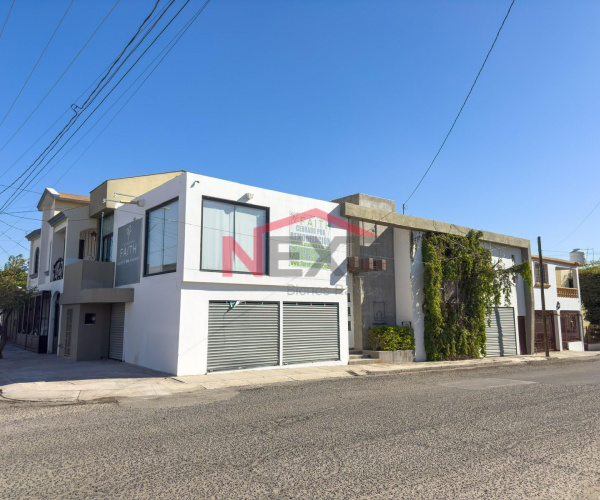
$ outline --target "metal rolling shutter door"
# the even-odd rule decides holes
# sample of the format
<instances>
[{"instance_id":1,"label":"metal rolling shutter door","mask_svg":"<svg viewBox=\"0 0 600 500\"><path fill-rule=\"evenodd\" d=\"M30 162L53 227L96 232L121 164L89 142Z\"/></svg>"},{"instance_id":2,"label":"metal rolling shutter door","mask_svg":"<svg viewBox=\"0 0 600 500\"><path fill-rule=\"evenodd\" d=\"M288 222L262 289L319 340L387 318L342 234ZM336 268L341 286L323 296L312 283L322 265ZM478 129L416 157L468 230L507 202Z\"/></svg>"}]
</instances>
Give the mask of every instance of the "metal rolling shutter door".
<instances>
[{"instance_id":1,"label":"metal rolling shutter door","mask_svg":"<svg viewBox=\"0 0 600 500\"><path fill-rule=\"evenodd\" d=\"M232 302L222 302L210 301L209 306L208 351L208 371L227 370L266 366L274 366L279 364L279 304L273 303L239 302L232 308Z\"/></svg>"},{"instance_id":2,"label":"metal rolling shutter door","mask_svg":"<svg viewBox=\"0 0 600 500\"><path fill-rule=\"evenodd\" d=\"M338 304L296 303L284 303L283 308L283 363L287 364L322 361L339 360L340 356L339 339Z\"/></svg>"},{"instance_id":3,"label":"metal rolling shutter door","mask_svg":"<svg viewBox=\"0 0 600 500\"><path fill-rule=\"evenodd\" d=\"M122 361L123 359L124 322L125 318L125 303L114 303L111 307L111 314L109 340L109 358Z\"/></svg>"},{"instance_id":4,"label":"metal rolling shutter door","mask_svg":"<svg viewBox=\"0 0 600 500\"><path fill-rule=\"evenodd\" d=\"M490 326L486 323L486 349L488 357L517 355L516 332L513 307L501 307L492 309Z\"/></svg>"}]
</instances>

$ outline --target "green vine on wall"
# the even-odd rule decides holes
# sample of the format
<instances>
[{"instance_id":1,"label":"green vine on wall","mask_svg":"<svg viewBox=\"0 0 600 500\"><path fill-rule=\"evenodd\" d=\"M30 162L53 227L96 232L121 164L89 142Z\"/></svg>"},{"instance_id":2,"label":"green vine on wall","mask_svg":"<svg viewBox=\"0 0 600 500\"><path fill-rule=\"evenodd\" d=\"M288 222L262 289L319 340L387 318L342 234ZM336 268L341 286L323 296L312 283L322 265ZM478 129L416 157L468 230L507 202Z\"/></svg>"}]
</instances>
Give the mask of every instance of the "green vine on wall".
<instances>
[{"instance_id":1,"label":"green vine on wall","mask_svg":"<svg viewBox=\"0 0 600 500\"><path fill-rule=\"evenodd\" d=\"M500 260L493 262L491 252L483 247L481 243L482 232L471 231L465 236L460 236L432 233L427 233L423 239L422 252L425 271L424 301L425 319L425 347L428 360L433 361L472 358L478 358L486 355L486 319L493 308L503 304L510 305L510 296L517 277L521 276L530 289L532 285L531 267L528 262L506 268Z\"/></svg>"}]
</instances>

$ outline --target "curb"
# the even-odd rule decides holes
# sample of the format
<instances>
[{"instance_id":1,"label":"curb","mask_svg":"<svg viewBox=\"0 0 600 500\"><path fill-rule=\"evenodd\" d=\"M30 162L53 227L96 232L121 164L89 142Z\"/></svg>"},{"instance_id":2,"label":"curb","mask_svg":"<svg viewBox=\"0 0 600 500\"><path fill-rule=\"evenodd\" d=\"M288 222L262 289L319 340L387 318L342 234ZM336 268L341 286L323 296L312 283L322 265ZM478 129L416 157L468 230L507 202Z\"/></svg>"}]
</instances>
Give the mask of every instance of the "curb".
<instances>
[{"instance_id":1,"label":"curb","mask_svg":"<svg viewBox=\"0 0 600 500\"><path fill-rule=\"evenodd\" d=\"M532 364L543 362L553 362L592 361L596 359L600 354L593 356L588 356L577 358L559 358L553 357L545 358L519 358L519 361L505 360L500 361L495 361L491 363L456 366L439 366L431 367L423 366L423 368L412 367L407 369L396 369L372 371L367 369L364 372L365 375L384 375L403 374L427 372L452 371L467 370L482 368L488 368L500 366Z\"/></svg>"}]
</instances>

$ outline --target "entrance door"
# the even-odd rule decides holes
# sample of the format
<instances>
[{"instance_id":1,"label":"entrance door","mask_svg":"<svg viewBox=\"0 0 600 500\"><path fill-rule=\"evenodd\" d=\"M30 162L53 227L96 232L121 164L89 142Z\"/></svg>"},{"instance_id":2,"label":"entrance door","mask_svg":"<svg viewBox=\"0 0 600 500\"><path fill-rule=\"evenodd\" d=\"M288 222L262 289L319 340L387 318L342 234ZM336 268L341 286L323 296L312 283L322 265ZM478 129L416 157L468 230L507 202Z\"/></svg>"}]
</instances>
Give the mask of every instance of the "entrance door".
<instances>
[{"instance_id":1,"label":"entrance door","mask_svg":"<svg viewBox=\"0 0 600 500\"><path fill-rule=\"evenodd\" d=\"M544 331L542 311L535 311L535 352L545 352L545 348ZM554 315L552 311L546 311L546 323L547 329L549 350L557 350L556 341L554 321Z\"/></svg>"},{"instance_id":2,"label":"entrance door","mask_svg":"<svg viewBox=\"0 0 600 500\"><path fill-rule=\"evenodd\" d=\"M562 336L562 340L563 350L568 350L568 342L576 342L581 341L580 322L580 316L578 311L561 311L560 315Z\"/></svg>"},{"instance_id":3,"label":"entrance door","mask_svg":"<svg viewBox=\"0 0 600 500\"><path fill-rule=\"evenodd\" d=\"M109 358L121 361L123 360L124 325L125 313L125 303L114 303L111 307L111 316L109 336Z\"/></svg>"}]
</instances>

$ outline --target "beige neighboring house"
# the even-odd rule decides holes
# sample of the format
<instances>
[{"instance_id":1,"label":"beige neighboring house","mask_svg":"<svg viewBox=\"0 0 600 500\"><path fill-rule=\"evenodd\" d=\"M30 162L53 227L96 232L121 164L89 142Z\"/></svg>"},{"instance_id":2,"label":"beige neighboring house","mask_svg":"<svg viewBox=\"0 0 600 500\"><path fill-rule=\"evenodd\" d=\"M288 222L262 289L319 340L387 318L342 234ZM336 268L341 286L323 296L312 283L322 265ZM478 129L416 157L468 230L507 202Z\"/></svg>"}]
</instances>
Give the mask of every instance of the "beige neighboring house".
<instances>
[{"instance_id":1,"label":"beige neighboring house","mask_svg":"<svg viewBox=\"0 0 600 500\"><path fill-rule=\"evenodd\" d=\"M546 325L549 343L549 350L554 351L570 350L579 351L584 351L583 332L583 321L578 271L579 263L575 261L543 257L543 272L540 272L539 257L533 254L532 259L532 269L534 280L535 323L535 343L536 353L545 351L544 331L541 296L541 289L544 288L546 315Z\"/></svg>"},{"instance_id":2,"label":"beige neighboring house","mask_svg":"<svg viewBox=\"0 0 600 500\"><path fill-rule=\"evenodd\" d=\"M37 287L37 293L18 314L13 314L7 325L8 335L17 345L38 353L52 353L78 360L100 359L108 355L108 334L112 310L122 311L125 303L133 300L133 289L114 289L113 228L113 214L116 207L127 203L134 197L144 193L182 174L177 171L167 173L111 180L106 181L92 191L89 196L64 193L46 187L37 206L41 214L41 227L26 235L30 245L28 286ZM69 305L69 315L64 315L65 305Z\"/></svg>"}]
</instances>

